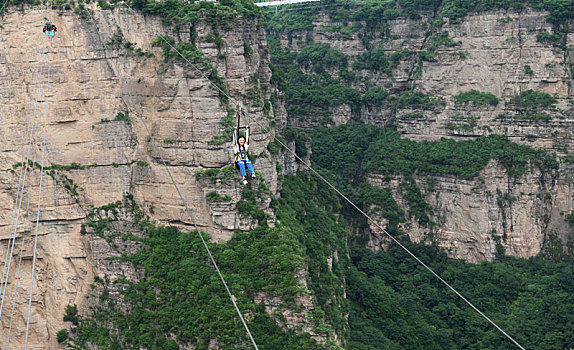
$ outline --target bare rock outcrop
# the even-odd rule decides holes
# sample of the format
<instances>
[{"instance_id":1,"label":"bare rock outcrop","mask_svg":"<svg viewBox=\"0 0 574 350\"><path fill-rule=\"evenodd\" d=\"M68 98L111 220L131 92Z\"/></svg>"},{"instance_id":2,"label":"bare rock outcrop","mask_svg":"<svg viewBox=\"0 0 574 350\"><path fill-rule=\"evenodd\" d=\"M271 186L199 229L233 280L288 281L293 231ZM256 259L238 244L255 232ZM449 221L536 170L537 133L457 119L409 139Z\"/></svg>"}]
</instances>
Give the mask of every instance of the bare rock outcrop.
<instances>
[{"instance_id":1,"label":"bare rock outcrop","mask_svg":"<svg viewBox=\"0 0 574 350\"><path fill-rule=\"evenodd\" d=\"M421 225L415 217L410 218L400 226L414 242L435 243L442 247L451 257L473 262L494 261L502 254L523 257L535 256L544 249L551 239L558 239L557 232L569 233L573 230L564 219L564 212L572 210L571 201L563 201L563 197L572 192L571 185L559 182L538 170L514 179L495 161L491 161L477 179L469 180L448 176L433 177L431 182L427 176L416 176L414 180L419 188L424 199L433 209L430 215L433 225ZM407 211L409 207L399 183L405 179L397 177L390 181L379 175L370 175L367 180L374 186L391 188L398 204ZM389 241L379 228L371 223L369 247L374 250L384 248ZM374 216L380 226L384 227L389 223L381 216Z\"/></svg>"}]
</instances>

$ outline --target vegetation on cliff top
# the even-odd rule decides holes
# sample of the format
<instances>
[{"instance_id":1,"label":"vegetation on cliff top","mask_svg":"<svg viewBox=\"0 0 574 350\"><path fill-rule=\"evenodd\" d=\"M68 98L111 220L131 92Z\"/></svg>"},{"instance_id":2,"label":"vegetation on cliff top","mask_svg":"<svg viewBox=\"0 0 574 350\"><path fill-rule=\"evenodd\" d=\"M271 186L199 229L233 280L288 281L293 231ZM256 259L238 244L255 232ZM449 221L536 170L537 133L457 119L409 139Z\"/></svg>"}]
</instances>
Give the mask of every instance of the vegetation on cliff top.
<instances>
[{"instance_id":1,"label":"vegetation on cliff top","mask_svg":"<svg viewBox=\"0 0 574 350\"><path fill-rule=\"evenodd\" d=\"M458 102L463 103L473 102L475 105L486 105L486 104L494 106L498 105L499 100L496 96L491 93L485 92L480 92L476 90L469 90L471 91L462 92L455 96L455 100Z\"/></svg>"},{"instance_id":2,"label":"vegetation on cliff top","mask_svg":"<svg viewBox=\"0 0 574 350\"><path fill-rule=\"evenodd\" d=\"M344 175L351 171L356 174L372 171L388 174L398 174L411 175L417 173L433 175L452 175L469 179L477 177L491 159L497 160L506 170L509 176L519 176L535 166L543 172L555 170L559 167L556 158L544 151L512 143L505 136L493 135L466 141L456 141L449 138L431 142L418 142L403 138L394 129L381 129L370 125L356 124L330 128L318 128L306 133L312 138L312 160L322 167L335 170Z\"/></svg>"},{"instance_id":3,"label":"vegetation on cliff top","mask_svg":"<svg viewBox=\"0 0 574 350\"><path fill-rule=\"evenodd\" d=\"M275 16L271 17L269 27L273 32L293 32L299 30L308 30L313 28L312 20L321 12L325 11L330 17L333 22L365 21L368 28L373 28L381 25L386 20L395 19L399 17L407 17L413 19L420 19L422 15L444 17L454 20L458 20L473 12L481 12L499 9L506 10L521 10L527 7L548 11L547 21L561 28L574 18L574 5L571 0L482 0L478 1L450 0L399 0L364 2L358 2L351 0L324 0L324 8L316 7L310 8L303 11L289 11L287 6Z\"/></svg>"},{"instance_id":4,"label":"vegetation on cliff top","mask_svg":"<svg viewBox=\"0 0 574 350\"><path fill-rule=\"evenodd\" d=\"M225 29L231 29L231 23L240 18L251 19L257 18L262 16L262 11L249 0L221 0L216 2L200 1L189 1L191 2L176 0L153 1L145 0L131 0L131 6L142 10L144 14L158 15L168 24L172 24L178 26L187 23L196 23L200 20L205 20L208 24L221 26Z\"/></svg>"}]
</instances>

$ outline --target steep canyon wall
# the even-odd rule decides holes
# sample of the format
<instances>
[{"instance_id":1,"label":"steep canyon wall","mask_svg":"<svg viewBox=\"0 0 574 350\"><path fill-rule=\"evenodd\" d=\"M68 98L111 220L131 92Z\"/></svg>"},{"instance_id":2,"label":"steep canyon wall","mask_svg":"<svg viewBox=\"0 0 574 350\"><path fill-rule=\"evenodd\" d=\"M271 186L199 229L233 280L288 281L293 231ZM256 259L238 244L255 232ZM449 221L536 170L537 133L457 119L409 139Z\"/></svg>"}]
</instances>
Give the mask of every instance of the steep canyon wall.
<instances>
[{"instance_id":1,"label":"steep canyon wall","mask_svg":"<svg viewBox=\"0 0 574 350\"><path fill-rule=\"evenodd\" d=\"M298 53L311 44L326 44L347 56L349 63L345 67L359 78L346 84L363 94L372 88L379 88L394 96L409 90L441 99L436 103L424 106L419 103L398 105L389 99L379 104L362 101L358 113L345 103L331 109L333 126L348 123L355 117L369 124L396 128L402 137L418 141L434 141L444 138L467 140L490 135L504 135L514 142L555 153L560 163L559 170L544 174L533 168L531 173L516 178L508 175L502 166L493 160L474 181L447 176L416 175L415 179L425 199L434 209L432 219L437 225L433 227L422 227L411 217L403 229L415 241L435 242L446 249L450 257L476 262L496 260L496 242L500 243L509 255L526 258L570 241L574 232L563 216L574 209L572 198L572 166L569 160L573 151L572 54L574 46L574 33L568 32L557 42L544 41L544 36L556 34L556 28L546 20L548 13L527 8L520 11L500 10L469 14L457 21L428 14L417 20L407 18L381 19L375 27L364 20L341 20L340 11L347 11L349 19L355 10L351 7L344 10L322 10L312 17L312 29L276 32L283 49ZM530 90L548 94L557 99L554 105L536 110L538 117L520 117L529 112L515 105L516 97ZM353 64L366 53L376 51L387 56L388 71L360 68ZM389 183L383 183L381 174L367 174L367 182L392 189L395 198L407 212L408 207L397 185L404 179L399 176ZM456 97L472 90L493 94L499 100L496 104L465 102ZM315 127L325 122L310 118L304 118L293 115L288 118L288 125L300 128ZM372 225L370 247L376 250L385 246L385 237ZM330 67L327 72L335 77L341 75L342 69ZM511 198L510 203L501 205L498 197ZM392 62L392 54L399 58Z\"/></svg>"},{"instance_id":2,"label":"steep canyon wall","mask_svg":"<svg viewBox=\"0 0 574 350\"><path fill-rule=\"evenodd\" d=\"M115 271L104 261L114 255L100 238L80 234L90 209L120 200L129 192L147 215L157 222L192 229L192 223L162 163L164 158L199 227L217 240L227 240L236 228L249 228L249 220L240 218L234 205L241 196L241 188L234 178L221 186L195 177L197 171L220 168L230 164L232 156L226 129L221 120L228 114L226 105L219 100L218 92L204 76L182 61L164 59L161 49L150 44L160 35L176 36L176 42L189 42L192 30L198 33L195 42L223 80L229 96L244 104L251 119L266 126L270 121L259 106L252 108L246 97L249 89L260 88L264 99L272 92L264 32L253 20L241 19L219 34L220 44L214 44L212 27L202 22L184 25L176 33L157 16L144 16L138 11L122 8L104 11L91 3L81 15L72 11L47 11L42 8L9 8L3 19L3 34L0 40L1 111L0 137L3 146L0 155L2 194L0 214L0 255L6 256L15 210L20 170L30 118L37 116L30 157L40 164L43 116L47 114L45 165L52 169L44 174L39 224L29 344L32 349L59 349L55 334L60 329L65 328L62 318L66 305L77 304L82 310L90 305L91 286L96 275L124 275L135 272ZM0 337L4 340L11 329L11 348L23 348L31 278L36 204L39 186L39 168L29 168L24 199L31 193L31 204L27 210L22 206L3 316ZM277 174L274 159L265 149L270 137L254 127L255 144L251 151L258 158L257 169L276 193ZM50 40L42 34L42 25L49 14L58 28L57 36ZM230 196L233 200L220 204L207 203L206 194L215 190L223 196ZM17 282L17 259L22 239L25 239L20 277ZM150 128L161 155L154 148L140 117ZM11 328L12 299L17 284L15 319ZM283 125L281 112L276 112L277 125ZM44 99L43 89L36 104L37 91L44 88L48 91ZM70 167L57 169L54 164Z\"/></svg>"},{"instance_id":3,"label":"steep canyon wall","mask_svg":"<svg viewBox=\"0 0 574 350\"><path fill-rule=\"evenodd\" d=\"M199 226L215 240L228 240L236 229L252 229L257 222L239 215L236 206L243 192L232 172L220 171L232 161L228 138L227 107L209 80L179 59L164 60L162 49L151 44L160 35L176 36L176 43L193 41L217 72L230 96L246 105L248 114L258 122L280 132L287 125L305 128L319 123L286 114L281 98L272 108L273 121L264 105L276 91L271 81L270 59L263 29L254 21L240 20L216 35L207 22L185 23L175 32L158 17L123 8L102 11L93 3L84 15L62 12L57 15L58 35L50 42L40 33L47 11L38 8L10 9L4 18L4 34L0 41L0 107L4 116L0 125L1 163L0 256L6 256L18 191L19 167L25 149L28 120L36 114L39 122L47 102L47 150L45 163L52 168L44 175L29 346L39 349L59 348L54 335L65 326L61 319L66 305L77 304L83 310L93 304L91 284L96 276L138 277L139 272L111 262L118 255L109 249L110 242L81 232L91 209L121 200L129 192L145 214L160 223L191 229L192 225L161 161L163 156ZM495 260L501 245L506 254L528 258L572 236L572 229L563 216L573 210L573 168L567 157L572 151L571 56L574 38L571 32L560 46L536 40L540 32L554 32L543 11L524 10L471 14L458 22L433 26L431 15L418 20L400 18L387 21L386 28L367 28L343 32L332 29L337 26L352 27L355 23L336 23L324 12L313 19L314 30L286 34L276 33L283 47L297 52L308 43L325 43L348 56L350 68L357 56L380 45L387 54L408 50L389 74L365 69L353 71L361 78L350 84L361 93L378 86L393 94L412 89L443 100L430 108L362 103L357 114L346 104L332 109L333 124L346 124L354 117L371 124L396 127L402 136L417 141L432 141L443 137L461 140L502 133L515 142L558 153L559 169L545 174L535 167L521 177L510 176L501 164L493 159L476 179L416 174L413 178L432 210L431 219L437 224L429 228L411 218L401 226L415 242L436 242L452 257L472 261ZM22 236L25 240L20 283L13 268L6 293L11 296L18 285L11 342L16 349L23 346L27 308L27 290L31 280L35 205L40 175L35 165L28 174L32 203L21 215L15 250L19 249ZM278 193L277 155L266 150L271 138L256 126L252 152L257 158L256 167L274 195ZM529 89L554 95L559 102L539 112L551 117L542 120L512 119L519 114L511 98ZM306 311L313 309L312 295L301 298L302 312L275 308L281 298L269 301L263 293L255 298L272 314L284 313L287 328L296 325L324 343L324 336L314 333ZM396 201L407 211L408 204L401 190L402 175L386 178L374 171L365 177L371 185L391 188ZM496 106L459 102L454 95L473 89L492 93L501 100ZM370 227L368 246L375 251L388 244L375 227ZM47 98L35 103L37 91L47 79L47 72L40 73L40 67L49 67L50 83ZM37 123L31 153L33 161L40 162L41 128ZM7 338L11 300L5 305L0 338ZM161 153L156 151L139 117L145 120ZM446 32L451 44L433 44L433 39ZM205 197L212 192L232 200L210 202ZM287 173L298 167L292 158L284 166ZM258 205L271 215L268 197ZM303 269L297 276L303 286L306 282Z\"/></svg>"}]
</instances>

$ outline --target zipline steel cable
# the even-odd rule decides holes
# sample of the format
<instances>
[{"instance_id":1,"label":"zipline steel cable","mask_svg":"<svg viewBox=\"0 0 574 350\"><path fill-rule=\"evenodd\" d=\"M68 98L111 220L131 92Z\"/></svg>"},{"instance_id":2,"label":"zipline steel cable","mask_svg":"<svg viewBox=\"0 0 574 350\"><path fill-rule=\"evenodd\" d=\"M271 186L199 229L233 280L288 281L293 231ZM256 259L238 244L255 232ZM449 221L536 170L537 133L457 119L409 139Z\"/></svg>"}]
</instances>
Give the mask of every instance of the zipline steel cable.
<instances>
[{"instance_id":1,"label":"zipline steel cable","mask_svg":"<svg viewBox=\"0 0 574 350\"><path fill-rule=\"evenodd\" d=\"M506 337L518 347L522 350L526 349L474 305L446 281L393 236L390 233L355 204L351 200L320 174L308 163L298 156L295 151L290 148L282 141L274 135L263 125L253 118L255 122L263 131L269 135L298 160L309 169L332 189L348 203L378 228L395 243L406 252L441 282L453 292L481 316L491 324ZM162 40L166 43L192 67L201 74L203 78L209 80L206 74L198 68L183 55L163 36L161 36ZM210 84L222 94L226 96L231 101L236 101L225 91L214 84ZM245 111L245 117L249 120L249 115Z\"/></svg>"},{"instance_id":2,"label":"zipline steel cable","mask_svg":"<svg viewBox=\"0 0 574 350\"><path fill-rule=\"evenodd\" d=\"M14 209L12 217L12 222L10 231L11 233L15 226L16 212L20 209L18 205L20 196L21 187L23 188L24 184L22 183L23 173L23 168L26 161L27 163L26 154L31 139L27 136L30 135L31 120L34 114L33 112L26 123L2 123L1 125L11 125L17 124L22 125L26 125L26 131L24 134L22 139L25 144L22 154L22 161L20 165L20 169L16 191L16 196ZM10 248L13 235L10 234L7 246L6 256L4 260L3 272L0 281L0 295L2 299L0 306L0 322L2 313L6 287L8 278L6 274L8 266L8 261L10 254ZM34 80L36 83L36 91L38 91L38 85L37 87L38 78L43 64L39 64ZM4 0L0 9L0 15L3 15L3 12L9 0ZM2 28L4 25L4 16L2 16ZM6 276L6 284L4 281Z\"/></svg>"},{"instance_id":3,"label":"zipline steel cable","mask_svg":"<svg viewBox=\"0 0 574 350\"><path fill-rule=\"evenodd\" d=\"M30 151L34 137L34 131L38 107L38 101L41 90L41 79L44 65L42 52L41 51L40 63L33 79L35 90L33 94L36 102L26 123L12 123L15 124L26 125L26 129L22 139L24 144L16 194L12 225L10 231L14 233L10 235L8 242L2 277L0 281L0 285L4 287L0 289L1 300L0 307L0 320L8 291L7 287L11 270L11 262L13 257L15 242L16 242L22 201L25 191L27 174L30 163ZM22 233L18 263L16 281L12 296L13 298L8 333L6 340L6 350L10 348L10 340L12 331L16 301L18 293L22 259L29 208L31 197L31 185L32 179L28 179L29 185L24 221L24 227ZM2 14L9 0L5 0L0 9L0 14ZM4 24L4 17L2 17L2 24ZM33 171L33 164L31 168Z\"/></svg>"},{"instance_id":4,"label":"zipline steel cable","mask_svg":"<svg viewBox=\"0 0 574 350\"><path fill-rule=\"evenodd\" d=\"M39 227L40 212L41 206L42 189L44 170L44 166L46 143L46 134L48 111L48 98L50 83L50 61L49 56L52 40L50 37L46 54L47 60L47 83L44 98L45 109L44 114L42 148L40 169L39 192L38 194L37 211L35 233L31 276L30 289L28 304L28 313L26 326L25 345L25 350L27 350L28 346L29 327L31 315L31 307L35 274L35 265L37 257L37 247Z\"/></svg>"},{"instance_id":5,"label":"zipline steel cable","mask_svg":"<svg viewBox=\"0 0 574 350\"><path fill-rule=\"evenodd\" d=\"M202 243L209 257L211 262L219 277L244 327L253 346L257 350L259 350L258 346L236 302L236 300L229 287L218 265L209 248L205 239L201 233L194 217L189 207L171 173L164 158L157 145L153 136L141 114L137 111L130 108L129 103L127 106L128 111L133 111L142 123L155 151L159 156L164 167L180 199L184 206L186 212L193 224L194 228ZM129 88L126 88L131 103L135 106L135 104ZM104 54L108 60L110 60L105 52L105 47L104 49ZM117 65L115 68L118 75L119 73ZM93 23L97 23L96 22L92 14Z\"/></svg>"},{"instance_id":6,"label":"zipline steel cable","mask_svg":"<svg viewBox=\"0 0 574 350\"><path fill-rule=\"evenodd\" d=\"M23 232L21 240L21 245L19 255L17 271L16 280L16 284L14 288L13 296L11 313L10 318L10 323L8 333L6 340L6 350L9 350L10 341L13 324L16 306L16 301L18 293L18 289L20 285L21 278L20 277L23 258L24 247L26 240L26 236ZM31 199L31 192L33 191L28 191L27 205L26 206L25 226L23 231L26 232L26 230L28 215Z\"/></svg>"},{"instance_id":7,"label":"zipline steel cable","mask_svg":"<svg viewBox=\"0 0 574 350\"><path fill-rule=\"evenodd\" d=\"M35 100L34 107L27 124L26 132L24 136L25 143L18 182L17 195L12 227L13 231L8 243L6 259L4 265L4 269L1 282L4 284L2 291L2 299L0 305L0 320L2 313L5 300L8 292L7 287L10 276L12 259L14 255L14 248L17 237L18 227L20 220L20 216L21 208L26 186L28 170L33 171L34 166L34 162L30 160L30 152L33 146L34 134L38 112L38 105L43 86L41 81L44 70L44 54L40 51L40 63L34 79L35 85L35 90L34 94ZM24 230L22 233L18 263L16 281L13 293L13 298L9 326L8 334L6 338L6 349L9 349L14 317L15 307L20 281L20 276L25 238L26 225L31 197L31 192L32 178L28 179L29 184L25 215ZM0 11L2 11L7 2L5 1Z\"/></svg>"},{"instance_id":8,"label":"zipline steel cable","mask_svg":"<svg viewBox=\"0 0 574 350\"><path fill-rule=\"evenodd\" d=\"M29 166L30 152L32 145L37 115L38 115L38 98L37 99L31 117L31 123L27 129L27 137L26 146L22 158L22 163L20 167L20 175L17 195L12 227L12 233L9 240L4 268L1 283L3 283L2 291L1 292L2 296L0 304L0 319L1 319L10 272L15 242L19 224L21 211L21 207L26 183ZM44 65L42 56L39 71L36 77L40 79L43 73ZM38 93L37 98L39 96L41 88L41 84L37 84L36 86Z\"/></svg>"},{"instance_id":9,"label":"zipline steel cable","mask_svg":"<svg viewBox=\"0 0 574 350\"><path fill-rule=\"evenodd\" d=\"M30 190L28 191L28 195L25 214L23 232L21 240L21 245L19 255L17 271L16 282L14 289L12 306L9 329L6 344L6 350L9 350L9 347L13 323L16 304L16 300L20 283L21 278L20 277L21 270L23 257L24 247L26 240L26 235L23 233L26 232L28 222L29 210L32 192L30 183ZM39 101L40 96L41 92L41 88L43 84L37 84L36 101ZM34 154L31 158L32 168L33 172L35 163L34 159L37 155L34 149ZM44 54L41 57L41 66L43 66L43 62ZM31 183L32 178L31 176L30 181ZM40 82L41 80L41 74L40 76Z\"/></svg>"},{"instance_id":10,"label":"zipline steel cable","mask_svg":"<svg viewBox=\"0 0 574 350\"><path fill-rule=\"evenodd\" d=\"M41 207L41 200L42 196L45 154L46 146L46 134L48 114L48 99L50 91L50 59L49 55L52 47L52 40L53 36L50 36L48 40L48 44L46 48L46 61L47 59L46 70L46 86L44 96L44 119L43 126L42 147L40 169L39 189L38 196L36 219L32 264L31 271L30 290L28 302L28 312L26 324L25 343L24 349L27 350L28 346L29 333L31 314L31 307L33 294L35 275L35 266L37 258L37 248ZM53 0L48 2L47 1L47 13L52 14L52 10L48 11L48 6L51 9L53 5ZM51 16L47 16L48 20L52 25ZM55 31L55 26L51 29Z\"/></svg>"},{"instance_id":11,"label":"zipline steel cable","mask_svg":"<svg viewBox=\"0 0 574 350\"><path fill-rule=\"evenodd\" d=\"M30 291L26 329L25 344L25 350L28 344L29 327L31 315L31 304L35 272L35 267L37 248L37 241L39 229L39 218L41 207L42 188L44 161L46 138L46 131L48 111L48 101L47 101L49 86L49 57L48 60L47 87L43 83L42 75L44 68L44 57L48 57L51 42L50 38L49 44L46 48L46 51L41 55L39 71L36 76L36 88L37 92L35 102L31 126L28 126L29 134L27 145L27 150L25 150L21 169L21 182L22 186L19 190L18 207L15 223L14 233L12 240L11 247L8 249L10 257L8 261L5 265L6 275L5 280L3 275L2 280L5 281L0 309L0 320L6 294L6 286L8 282L16 237L24 191L28 169L29 167L33 170L35 163L30 161L30 152L34 137L34 133L40 100L40 96L44 88L44 101L45 105L44 118L42 150L42 157L40 175L38 199L36 223L36 230L34 248ZM25 237L23 232L21 243L20 255L18 264L17 281L14 292L11 317L6 346L9 350L9 345L14 316L15 305L20 279L21 266ZM29 187L26 214L27 217L31 196L31 190ZM22 176L22 167L25 169ZM32 182L30 178L30 188Z\"/></svg>"}]
</instances>

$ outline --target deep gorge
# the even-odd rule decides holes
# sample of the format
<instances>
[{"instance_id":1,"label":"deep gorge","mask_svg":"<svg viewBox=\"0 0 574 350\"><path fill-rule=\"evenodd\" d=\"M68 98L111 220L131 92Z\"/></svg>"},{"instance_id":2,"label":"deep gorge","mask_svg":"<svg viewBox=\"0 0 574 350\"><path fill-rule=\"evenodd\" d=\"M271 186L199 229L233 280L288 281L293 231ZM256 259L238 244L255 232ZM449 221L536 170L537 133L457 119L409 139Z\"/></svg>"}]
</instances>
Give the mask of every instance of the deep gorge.
<instances>
[{"instance_id":1,"label":"deep gorge","mask_svg":"<svg viewBox=\"0 0 574 350\"><path fill-rule=\"evenodd\" d=\"M171 170L233 293L261 349L515 349L513 344L459 299L300 163L278 141L288 145L381 225L527 348L562 349L574 346L572 284L572 111L572 3L556 1L489 1L475 2L408 0L362 3L337 0L310 6L300 4L263 10L246 1L194 2L125 2L55 2L52 7L59 34L52 40L47 162L32 312L34 316L30 342L40 348L249 349L249 340L168 177L166 167ZM4 12L5 34L0 45L4 125L0 126L2 141L2 242L8 243L26 123L34 105L39 49L47 44L37 29L47 11L39 4L11 4ZM260 180L245 188L231 165L230 137L237 102L244 104L254 129L252 155ZM27 301L23 293L16 293L17 317L10 344L23 347ZM29 191L38 195L39 137L31 157ZM23 269L31 269L32 241L23 245ZM26 214L17 237L29 236L32 219ZM10 320L3 313L1 335L6 339ZM13 295L16 279L11 276L7 295ZM31 284L29 272L22 274L22 286ZM152 127L147 135L142 119Z\"/></svg>"}]
</instances>

